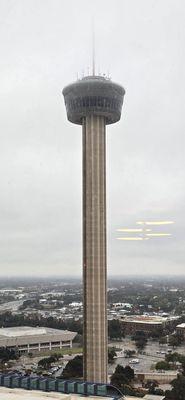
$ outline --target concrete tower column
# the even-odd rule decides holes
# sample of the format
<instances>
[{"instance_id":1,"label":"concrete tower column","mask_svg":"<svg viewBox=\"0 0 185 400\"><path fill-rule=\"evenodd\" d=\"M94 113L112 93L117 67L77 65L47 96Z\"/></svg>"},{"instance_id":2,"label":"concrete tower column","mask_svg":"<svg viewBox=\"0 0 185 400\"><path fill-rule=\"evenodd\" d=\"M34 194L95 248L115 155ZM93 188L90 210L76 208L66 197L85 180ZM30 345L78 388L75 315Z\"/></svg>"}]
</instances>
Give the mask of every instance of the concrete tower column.
<instances>
[{"instance_id":1,"label":"concrete tower column","mask_svg":"<svg viewBox=\"0 0 185 400\"><path fill-rule=\"evenodd\" d=\"M94 382L107 383L107 302L106 237L106 163L105 161L106 149L105 127L120 120L123 101L125 91L123 87L104 77L94 75L85 77L65 87L63 90L68 120L72 123L82 125L83 135L83 260L84 318L84 380Z\"/></svg>"},{"instance_id":2,"label":"concrete tower column","mask_svg":"<svg viewBox=\"0 0 185 400\"><path fill-rule=\"evenodd\" d=\"M84 379L93 382L107 382L107 283L106 252L106 165L105 161L106 155L105 119L103 116L90 115L84 118L83 123L83 259L84 313Z\"/></svg>"}]
</instances>

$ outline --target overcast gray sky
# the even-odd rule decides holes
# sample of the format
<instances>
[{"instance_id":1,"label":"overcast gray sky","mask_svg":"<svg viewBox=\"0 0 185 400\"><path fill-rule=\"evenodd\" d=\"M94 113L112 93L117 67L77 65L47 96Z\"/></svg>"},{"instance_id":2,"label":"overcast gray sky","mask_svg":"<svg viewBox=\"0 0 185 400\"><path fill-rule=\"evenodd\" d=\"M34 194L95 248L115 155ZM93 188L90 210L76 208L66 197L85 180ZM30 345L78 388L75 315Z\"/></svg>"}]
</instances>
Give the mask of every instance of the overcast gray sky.
<instances>
[{"instance_id":1,"label":"overcast gray sky","mask_svg":"<svg viewBox=\"0 0 185 400\"><path fill-rule=\"evenodd\" d=\"M112 79L125 87L126 91L121 122L107 128L107 194L108 216L108 274L141 274L145 273L184 274L185 256L185 175L184 171L185 127L185 52L185 4L183 0L77 0L0 0L0 275L81 275L81 266L82 172L81 158L82 152L81 127L67 123L64 104L61 92L64 86L88 71L91 64L92 36L92 20L94 16L96 35L96 60L97 72L105 73L110 72ZM115 229L126 227L135 227L135 221L169 219L176 223L162 230L173 233L173 237L139 242L126 242L115 239L119 236Z\"/></svg>"}]
</instances>

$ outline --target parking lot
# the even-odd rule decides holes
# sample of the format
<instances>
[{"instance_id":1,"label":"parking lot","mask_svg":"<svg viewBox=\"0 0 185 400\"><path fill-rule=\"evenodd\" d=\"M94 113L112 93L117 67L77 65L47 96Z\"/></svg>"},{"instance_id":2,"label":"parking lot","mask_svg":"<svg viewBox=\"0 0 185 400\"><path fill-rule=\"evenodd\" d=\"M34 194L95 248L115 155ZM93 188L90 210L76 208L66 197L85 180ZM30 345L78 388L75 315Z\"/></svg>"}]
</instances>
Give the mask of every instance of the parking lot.
<instances>
[{"instance_id":1,"label":"parking lot","mask_svg":"<svg viewBox=\"0 0 185 400\"><path fill-rule=\"evenodd\" d=\"M113 363L109 365L108 372L111 376L115 369L117 364L124 366L129 365L133 368L136 373L143 372L151 372L154 368L157 362L165 359L165 355L170 351L174 352L175 351L185 355L185 347L184 345L174 349L169 347L166 345L161 345L156 341L148 341L147 345L142 353L138 353L134 341L133 341L128 337L119 342L113 342L109 343L109 347L114 347L118 349L135 350L136 352L131 358L127 358L123 357L114 359ZM33 371L35 365L35 369L36 369L38 362L43 356L39 357L39 356L32 357L31 360L26 354L17 361L13 363L12 369L16 369L23 373L24 373L26 369L30 369ZM56 368L56 370L48 371L50 375L50 373L54 376L60 376L64 367L68 361L77 354L71 355L66 355L54 364L60 368ZM132 359L138 359L138 363L132 363Z\"/></svg>"},{"instance_id":2,"label":"parking lot","mask_svg":"<svg viewBox=\"0 0 185 400\"><path fill-rule=\"evenodd\" d=\"M111 365L109 365L109 374L112 374L117 364L124 366L129 365L137 372L149 372L154 369L154 367L157 362L165 359L165 354L168 354L170 350L172 352L176 351L182 354L185 354L185 347L184 345L174 349L165 345L161 345L156 341L148 341L147 345L141 354L138 353L136 348L134 342L127 337L120 342L113 342L109 343L109 346L116 347L120 349L135 350L136 354L130 358L126 358L124 357L115 359L114 363ZM134 364L131 363L132 359L138 359L139 362Z\"/></svg>"}]
</instances>

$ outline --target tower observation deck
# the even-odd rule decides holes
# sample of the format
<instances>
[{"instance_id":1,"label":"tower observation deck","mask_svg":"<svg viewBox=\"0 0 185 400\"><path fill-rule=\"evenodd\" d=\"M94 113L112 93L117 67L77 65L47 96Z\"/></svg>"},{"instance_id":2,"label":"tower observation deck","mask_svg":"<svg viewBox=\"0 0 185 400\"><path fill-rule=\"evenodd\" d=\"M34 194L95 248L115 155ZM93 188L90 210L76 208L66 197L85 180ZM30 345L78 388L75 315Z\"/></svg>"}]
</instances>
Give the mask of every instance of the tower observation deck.
<instances>
[{"instance_id":1,"label":"tower observation deck","mask_svg":"<svg viewBox=\"0 0 185 400\"><path fill-rule=\"evenodd\" d=\"M80 80L65 87L63 91L68 120L73 123L82 125L83 145L83 275L84 319L84 380L94 382L107 383L107 377L107 292L106 227L106 125L117 122L120 118L125 91L123 87L103 77L97 76L87 76Z\"/></svg>"}]
</instances>

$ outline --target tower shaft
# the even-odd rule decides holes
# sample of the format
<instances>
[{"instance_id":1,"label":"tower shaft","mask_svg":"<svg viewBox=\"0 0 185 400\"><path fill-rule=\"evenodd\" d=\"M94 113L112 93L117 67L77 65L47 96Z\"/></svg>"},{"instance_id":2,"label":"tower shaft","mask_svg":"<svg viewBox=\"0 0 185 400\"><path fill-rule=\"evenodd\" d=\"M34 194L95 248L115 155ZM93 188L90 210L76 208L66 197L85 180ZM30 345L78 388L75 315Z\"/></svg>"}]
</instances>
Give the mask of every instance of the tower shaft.
<instances>
[{"instance_id":1,"label":"tower shaft","mask_svg":"<svg viewBox=\"0 0 185 400\"><path fill-rule=\"evenodd\" d=\"M107 350L107 279L106 256L106 147L106 142L105 129L106 125L115 123L120 120L123 101L125 91L123 87L103 77L92 75L84 78L65 87L63 90L68 120L75 124L83 125L83 265L84 313L84 378L86 381L103 383L107 383L107 367L108 363Z\"/></svg>"},{"instance_id":2,"label":"tower shaft","mask_svg":"<svg viewBox=\"0 0 185 400\"><path fill-rule=\"evenodd\" d=\"M93 382L107 382L107 278L106 255L106 156L105 117L91 114L83 119L83 275L84 297L84 379Z\"/></svg>"}]
</instances>

